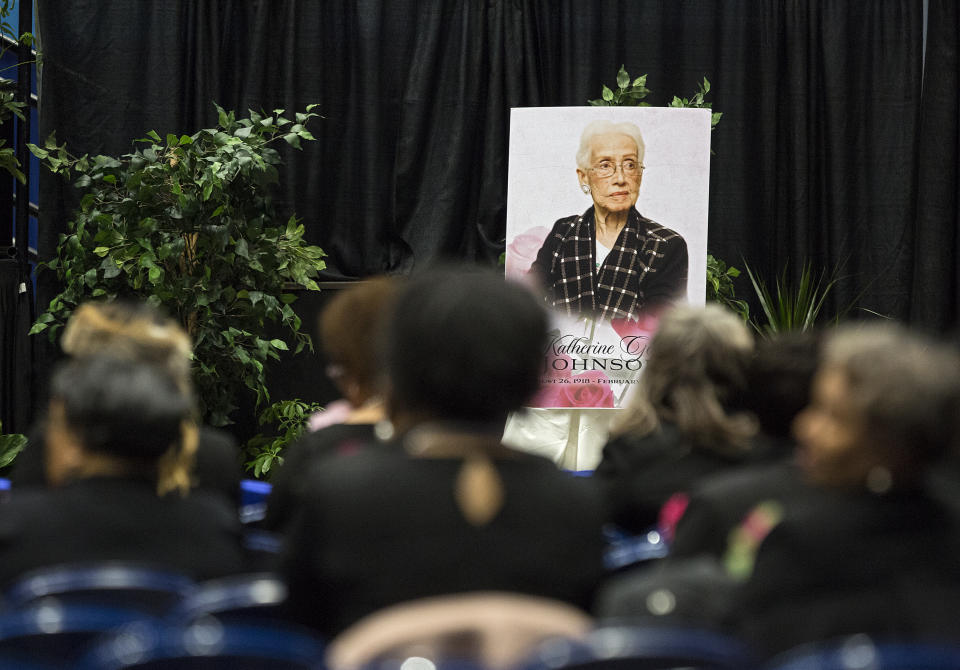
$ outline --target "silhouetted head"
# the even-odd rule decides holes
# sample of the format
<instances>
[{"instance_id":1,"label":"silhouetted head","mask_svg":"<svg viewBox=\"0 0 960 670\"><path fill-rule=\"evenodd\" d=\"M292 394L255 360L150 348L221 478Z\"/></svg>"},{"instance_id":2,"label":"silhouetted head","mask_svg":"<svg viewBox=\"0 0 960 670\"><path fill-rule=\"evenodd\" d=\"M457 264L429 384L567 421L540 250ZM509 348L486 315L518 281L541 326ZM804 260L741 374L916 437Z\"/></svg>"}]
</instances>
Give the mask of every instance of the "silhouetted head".
<instances>
[{"instance_id":1,"label":"silhouetted head","mask_svg":"<svg viewBox=\"0 0 960 670\"><path fill-rule=\"evenodd\" d=\"M716 304L701 306L679 305L665 312L651 341L649 359L642 376L639 389L618 432L650 433L663 421L672 423L695 444L722 452L745 448L755 431L755 421L738 411L739 397L745 387L747 364L754 348L753 337L743 321L731 311Z\"/></svg>"},{"instance_id":2,"label":"silhouetted head","mask_svg":"<svg viewBox=\"0 0 960 670\"><path fill-rule=\"evenodd\" d=\"M382 343L386 323L402 281L394 277L375 277L339 291L325 306L319 320L320 341L329 363L328 374L352 405L359 406L379 393L382 370Z\"/></svg>"},{"instance_id":3,"label":"silhouetted head","mask_svg":"<svg viewBox=\"0 0 960 670\"><path fill-rule=\"evenodd\" d=\"M104 353L117 358L126 358L163 366L186 388L190 386L191 342L185 330L175 321L165 316L158 309L146 303L119 300L108 302L87 302L77 307L66 324L61 341L63 351L74 358Z\"/></svg>"},{"instance_id":4,"label":"silhouetted head","mask_svg":"<svg viewBox=\"0 0 960 670\"><path fill-rule=\"evenodd\" d=\"M760 429L768 435L779 438L790 438L793 419L809 402L813 378L818 366L822 338L819 333L794 331L778 334L770 338L760 339L747 367L745 391L743 397L745 408L754 413L758 420Z\"/></svg>"},{"instance_id":5,"label":"silhouetted head","mask_svg":"<svg viewBox=\"0 0 960 670\"><path fill-rule=\"evenodd\" d=\"M547 326L547 316L537 299L524 287L487 270L442 268L424 273L410 280L397 301L390 326L387 347L391 417L401 429L423 420L444 420L477 423L502 423L509 412L521 408L537 389Z\"/></svg>"},{"instance_id":6,"label":"silhouetted head","mask_svg":"<svg viewBox=\"0 0 960 670\"><path fill-rule=\"evenodd\" d=\"M169 452L178 450L184 423L190 421L194 410L192 399L165 368L145 362L100 355L69 360L59 367L53 378L47 435L47 471L51 483L58 484L75 475L110 473L135 473L156 477L159 461Z\"/></svg>"}]
</instances>

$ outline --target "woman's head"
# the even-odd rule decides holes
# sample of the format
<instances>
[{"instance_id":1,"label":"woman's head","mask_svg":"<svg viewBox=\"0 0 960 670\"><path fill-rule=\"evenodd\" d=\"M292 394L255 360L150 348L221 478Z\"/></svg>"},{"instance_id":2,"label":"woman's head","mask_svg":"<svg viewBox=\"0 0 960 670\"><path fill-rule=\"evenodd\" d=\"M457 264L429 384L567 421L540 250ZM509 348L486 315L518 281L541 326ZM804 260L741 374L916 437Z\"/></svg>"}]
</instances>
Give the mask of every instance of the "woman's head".
<instances>
[{"instance_id":1,"label":"woman's head","mask_svg":"<svg viewBox=\"0 0 960 670\"><path fill-rule=\"evenodd\" d=\"M320 316L319 327L321 345L328 359L330 374L346 398L353 406L359 406L378 394L382 367L381 354L385 323L401 283L399 279L391 277L375 277L338 292L325 307Z\"/></svg>"},{"instance_id":2,"label":"woman's head","mask_svg":"<svg viewBox=\"0 0 960 670\"><path fill-rule=\"evenodd\" d=\"M596 207L603 213L628 211L637 201L642 178L645 147L639 128L630 122L617 123L606 121L594 121L584 129L577 154L577 174L582 190L590 195Z\"/></svg>"},{"instance_id":3,"label":"woman's head","mask_svg":"<svg viewBox=\"0 0 960 670\"><path fill-rule=\"evenodd\" d=\"M390 415L402 430L418 420L443 420L488 423L502 422L510 411L519 409L537 390L548 317L537 299L525 288L489 271L444 268L428 272L412 279L401 293L393 311L387 346Z\"/></svg>"},{"instance_id":4,"label":"woman's head","mask_svg":"<svg viewBox=\"0 0 960 670\"><path fill-rule=\"evenodd\" d=\"M808 404L814 375L819 363L822 334L812 331L790 331L759 340L747 368L747 386L743 398L744 407L756 416L761 431L768 435L789 443L792 422L798 413Z\"/></svg>"},{"instance_id":5,"label":"woman's head","mask_svg":"<svg viewBox=\"0 0 960 670\"><path fill-rule=\"evenodd\" d=\"M694 442L702 446L724 451L741 449L755 430L755 422L743 415L732 412L729 408L737 401L744 388L747 365L754 347L753 337L739 316L718 305L709 304L703 307L680 305L664 313L650 345L650 353L631 412L621 428L623 432L650 432L662 421L673 423Z\"/></svg>"},{"instance_id":6,"label":"woman's head","mask_svg":"<svg viewBox=\"0 0 960 670\"><path fill-rule=\"evenodd\" d=\"M61 343L64 352L73 357L81 357L104 353L120 358L143 361L163 366L187 388L190 382L191 341L184 329L173 320L165 317L156 309L146 303L115 301L111 302L90 302L80 305L73 313L66 325Z\"/></svg>"},{"instance_id":7,"label":"woman's head","mask_svg":"<svg viewBox=\"0 0 960 670\"><path fill-rule=\"evenodd\" d=\"M149 304L124 301L84 303L75 310L66 325L61 343L64 352L77 359L105 354L117 359L150 364L160 367L175 381L182 392L188 395L192 394L191 366L192 350L190 337L178 323L166 317ZM158 487L161 492L177 489L184 493L190 488L190 475L197 446L198 433L195 421L183 422L179 448L168 452L161 463Z\"/></svg>"},{"instance_id":8,"label":"woman's head","mask_svg":"<svg viewBox=\"0 0 960 670\"><path fill-rule=\"evenodd\" d=\"M78 472L97 473L97 469L109 465L108 471L134 472L158 477L160 461L167 453L178 450L184 424L191 420L194 407L190 397L165 367L136 360L98 354L66 361L53 376L47 433L47 474L51 483L58 484Z\"/></svg>"},{"instance_id":9,"label":"woman's head","mask_svg":"<svg viewBox=\"0 0 960 670\"><path fill-rule=\"evenodd\" d=\"M812 481L827 486L852 487L866 485L877 490L912 481L931 463L940 457L956 438L957 413L960 408L960 358L952 348L929 340L893 322L841 328L827 339L809 405L797 417L794 427L799 444L798 455L802 467Z\"/></svg>"}]
</instances>

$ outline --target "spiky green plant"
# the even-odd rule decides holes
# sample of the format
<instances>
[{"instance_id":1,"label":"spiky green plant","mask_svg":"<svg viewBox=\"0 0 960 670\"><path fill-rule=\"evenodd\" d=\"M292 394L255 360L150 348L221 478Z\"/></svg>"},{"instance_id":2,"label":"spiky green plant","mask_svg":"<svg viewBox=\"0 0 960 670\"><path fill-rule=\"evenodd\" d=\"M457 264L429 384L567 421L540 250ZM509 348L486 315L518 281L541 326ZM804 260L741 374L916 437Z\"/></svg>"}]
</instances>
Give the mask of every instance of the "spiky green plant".
<instances>
[{"instance_id":1,"label":"spiky green plant","mask_svg":"<svg viewBox=\"0 0 960 670\"><path fill-rule=\"evenodd\" d=\"M769 336L788 331L805 331L815 327L827 297L838 281L837 270L829 273L825 270L815 273L811 262L807 261L803 265L799 280L795 284L789 279L788 266L784 267L775 279L773 289L744 262L745 268L761 307L766 322L758 322L755 317L751 323L758 333L764 336ZM837 322L843 314L837 314L831 318Z\"/></svg>"}]
</instances>

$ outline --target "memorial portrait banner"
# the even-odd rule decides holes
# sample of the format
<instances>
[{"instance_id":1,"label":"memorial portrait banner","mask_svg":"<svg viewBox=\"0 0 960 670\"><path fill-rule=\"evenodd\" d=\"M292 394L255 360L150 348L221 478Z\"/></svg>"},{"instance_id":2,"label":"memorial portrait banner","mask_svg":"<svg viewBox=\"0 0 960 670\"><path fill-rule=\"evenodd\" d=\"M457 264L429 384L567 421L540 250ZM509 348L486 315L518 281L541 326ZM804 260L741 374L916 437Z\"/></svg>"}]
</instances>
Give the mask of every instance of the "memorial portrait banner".
<instances>
[{"instance_id":1,"label":"memorial portrait banner","mask_svg":"<svg viewBox=\"0 0 960 670\"><path fill-rule=\"evenodd\" d=\"M531 283L552 310L552 328L542 361L541 390L530 405L545 408L618 408L624 406L641 376L659 314L678 300L702 305L705 298L706 256L710 155L710 110L642 107L563 107L559 108L516 108L511 111L505 267L506 277ZM618 237L608 247L596 238L596 213L602 221L611 212L627 215Z\"/></svg>"}]
</instances>

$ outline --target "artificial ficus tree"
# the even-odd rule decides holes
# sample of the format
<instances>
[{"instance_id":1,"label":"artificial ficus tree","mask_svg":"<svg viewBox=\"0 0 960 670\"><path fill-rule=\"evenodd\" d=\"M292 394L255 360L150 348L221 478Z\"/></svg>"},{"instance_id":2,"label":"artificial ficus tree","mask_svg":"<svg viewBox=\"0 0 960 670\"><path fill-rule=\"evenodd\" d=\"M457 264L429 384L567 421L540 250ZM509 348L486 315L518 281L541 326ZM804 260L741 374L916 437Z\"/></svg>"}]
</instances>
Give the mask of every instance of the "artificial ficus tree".
<instances>
[{"instance_id":1,"label":"artificial ficus tree","mask_svg":"<svg viewBox=\"0 0 960 670\"><path fill-rule=\"evenodd\" d=\"M134 142L134 152L120 156L73 156L51 136L42 147L31 145L32 152L52 171L71 177L83 195L52 260L45 265L56 271L64 286L30 332L48 331L52 340L77 305L88 299L140 299L159 306L182 323L194 340L195 382L204 419L214 425L226 425L244 387L255 393L258 405L270 401L265 381L265 364L290 347L297 351L313 345L291 305L296 299L290 287L319 290L315 280L324 265L322 249L304 242L304 228L295 217L279 217L270 194L279 177L278 141L300 149L300 141L315 139L305 126L315 116L312 105L288 118L282 108L241 119L217 106L218 125L189 135L168 135L163 139L153 130ZM289 340L265 336L269 322L282 324Z\"/></svg>"}]
</instances>

